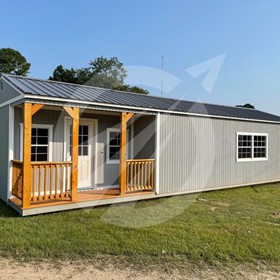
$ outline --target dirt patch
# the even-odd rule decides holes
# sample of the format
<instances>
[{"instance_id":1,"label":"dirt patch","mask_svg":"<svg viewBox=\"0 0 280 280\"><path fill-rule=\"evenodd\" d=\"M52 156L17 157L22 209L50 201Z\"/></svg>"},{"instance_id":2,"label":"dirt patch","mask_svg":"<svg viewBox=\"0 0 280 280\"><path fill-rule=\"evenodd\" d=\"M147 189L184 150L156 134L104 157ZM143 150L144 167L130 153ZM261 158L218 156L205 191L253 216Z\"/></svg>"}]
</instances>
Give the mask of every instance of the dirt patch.
<instances>
[{"instance_id":1,"label":"dirt patch","mask_svg":"<svg viewBox=\"0 0 280 280\"><path fill-rule=\"evenodd\" d=\"M276 212L271 215L275 218L278 218L279 220L280 216L280 213L278 212Z\"/></svg>"},{"instance_id":2,"label":"dirt patch","mask_svg":"<svg viewBox=\"0 0 280 280\"><path fill-rule=\"evenodd\" d=\"M29 262L19 262L9 259L0 259L1 272L0 279L7 280L39 279L42 280L79 279L92 279L99 280L104 279L117 280L127 280L131 279L136 280L177 279L188 279L193 280L206 279L210 280L227 279L247 279L245 280L265 279L272 280L280 278L280 273L275 269L269 269L265 266L248 267L242 266L238 266L230 268L222 267L210 267L205 264L203 265L185 264L184 267L173 268L170 272L167 268L163 269L155 266L153 269L137 269L132 266L121 269L113 264L108 264L104 267L100 266L100 264L95 264L88 261L77 261L73 262L67 261L61 262L51 261Z\"/></svg>"},{"instance_id":3,"label":"dirt patch","mask_svg":"<svg viewBox=\"0 0 280 280\"><path fill-rule=\"evenodd\" d=\"M227 202L218 201L216 201L212 203L215 203L213 204L220 206L229 207L231 204Z\"/></svg>"}]
</instances>

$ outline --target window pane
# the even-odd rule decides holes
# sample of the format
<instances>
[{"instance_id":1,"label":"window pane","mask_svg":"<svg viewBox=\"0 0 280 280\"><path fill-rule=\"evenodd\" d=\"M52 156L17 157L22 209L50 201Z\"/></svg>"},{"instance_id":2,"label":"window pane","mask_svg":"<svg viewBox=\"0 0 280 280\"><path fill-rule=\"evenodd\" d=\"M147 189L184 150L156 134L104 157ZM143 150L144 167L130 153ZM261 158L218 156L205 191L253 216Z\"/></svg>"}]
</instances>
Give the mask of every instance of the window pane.
<instances>
[{"instance_id":1,"label":"window pane","mask_svg":"<svg viewBox=\"0 0 280 280\"><path fill-rule=\"evenodd\" d=\"M113 138L115 139L111 139L109 144L111 145L109 146L117 146L118 144L117 138Z\"/></svg>"},{"instance_id":2,"label":"window pane","mask_svg":"<svg viewBox=\"0 0 280 280\"><path fill-rule=\"evenodd\" d=\"M118 160L119 158L119 153L120 147L110 147L109 156L110 159L114 160Z\"/></svg>"},{"instance_id":3,"label":"window pane","mask_svg":"<svg viewBox=\"0 0 280 280\"><path fill-rule=\"evenodd\" d=\"M40 145L44 145L48 144L48 137L38 137L37 140L37 144Z\"/></svg>"},{"instance_id":4,"label":"window pane","mask_svg":"<svg viewBox=\"0 0 280 280\"><path fill-rule=\"evenodd\" d=\"M36 136L37 134L37 129L36 128L32 128L32 136Z\"/></svg>"},{"instance_id":5,"label":"window pane","mask_svg":"<svg viewBox=\"0 0 280 280\"><path fill-rule=\"evenodd\" d=\"M88 145L88 137L89 136L85 135L83 137L83 145Z\"/></svg>"},{"instance_id":6,"label":"window pane","mask_svg":"<svg viewBox=\"0 0 280 280\"><path fill-rule=\"evenodd\" d=\"M266 136L261 136L257 135L255 136L254 137L254 157L257 158L265 158L266 156L266 144L267 146L266 140Z\"/></svg>"},{"instance_id":7,"label":"window pane","mask_svg":"<svg viewBox=\"0 0 280 280\"><path fill-rule=\"evenodd\" d=\"M88 156L88 148L89 147L85 146L83 148L83 156Z\"/></svg>"},{"instance_id":8,"label":"window pane","mask_svg":"<svg viewBox=\"0 0 280 280\"><path fill-rule=\"evenodd\" d=\"M47 155L48 154L37 154L37 161L47 161L48 160Z\"/></svg>"},{"instance_id":9,"label":"window pane","mask_svg":"<svg viewBox=\"0 0 280 280\"><path fill-rule=\"evenodd\" d=\"M48 152L48 146L40 146L38 147L37 148L37 153L43 153L47 154Z\"/></svg>"},{"instance_id":10,"label":"window pane","mask_svg":"<svg viewBox=\"0 0 280 280\"><path fill-rule=\"evenodd\" d=\"M44 136L48 137L48 129L40 129L40 127L37 131L37 135L40 136Z\"/></svg>"},{"instance_id":11,"label":"window pane","mask_svg":"<svg viewBox=\"0 0 280 280\"><path fill-rule=\"evenodd\" d=\"M88 126L83 126L83 135L88 135Z\"/></svg>"},{"instance_id":12,"label":"window pane","mask_svg":"<svg viewBox=\"0 0 280 280\"><path fill-rule=\"evenodd\" d=\"M31 140L31 144L36 144L36 143L37 138L36 137L32 137Z\"/></svg>"},{"instance_id":13,"label":"window pane","mask_svg":"<svg viewBox=\"0 0 280 280\"><path fill-rule=\"evenodd\" d=\"M254 157L258 158L262 158L266 157L266 148L255 148L254 151Z\"/></svg>"}]
</instances>

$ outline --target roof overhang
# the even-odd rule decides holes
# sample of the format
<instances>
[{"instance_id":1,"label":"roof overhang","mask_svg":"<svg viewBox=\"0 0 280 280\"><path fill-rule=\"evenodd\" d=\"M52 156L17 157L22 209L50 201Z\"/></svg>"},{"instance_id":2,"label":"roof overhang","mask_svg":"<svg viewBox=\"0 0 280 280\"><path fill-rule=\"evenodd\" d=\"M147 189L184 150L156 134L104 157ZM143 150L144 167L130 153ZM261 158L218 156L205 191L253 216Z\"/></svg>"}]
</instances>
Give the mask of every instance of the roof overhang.
<instances>
[{"instance_id":1,"label":"roof overhang","mask_svg":"<svg viewBox=\"0 0 280 280\"><path fill-rule=\"evenodd\" d=\"M199 117L215 119L231 120L262 123L280 124L280 122L265 120L252 119L244 118L232 117L215 115L203 114L199 114L186 112L162 110L158 109L145 108L129 106L125 106L93 102L68 99L38 96L29 94L24 94L24 100L21 101L21 103L27 102L34 103L38 103L53 106L64 106L69 105L67 106L77 107L85 109L92 109L105 111L124 112L122 111L150 115L156 115L160 113L164 114L181 115L193 117Z\"/></svg>"}]
</instances>

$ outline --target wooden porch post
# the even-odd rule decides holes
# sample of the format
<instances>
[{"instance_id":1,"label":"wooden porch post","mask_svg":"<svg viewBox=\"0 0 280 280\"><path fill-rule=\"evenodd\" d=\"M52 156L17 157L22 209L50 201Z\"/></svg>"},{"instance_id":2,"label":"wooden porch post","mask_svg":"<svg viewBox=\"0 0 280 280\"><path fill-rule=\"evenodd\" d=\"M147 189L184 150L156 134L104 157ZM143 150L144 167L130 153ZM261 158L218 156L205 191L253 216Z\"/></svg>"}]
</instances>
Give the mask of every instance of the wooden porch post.
<instances>
[{"instance_id":1,"label":"wooden porch post","mask_svg":"<svg viewBox=\"0 0 280 280\"><path fill-rule=\"evenodd\" d=\"M132 118L134 114L130 113L122 112L121 117L121 123L120 142L120 195L124 195L126 193L126 189L127 181L126 183L127 175L127 169L126 164L127 156L126 152L127 148L126 149L127 143L127 122Z\"/></svg>"},{"instance_id":2,"label":"wooden porch post","mask_svg":"<svg viewBox=\"0 0 280 280\"><path fill-rule=\"evenodd\" d=\"M32 104L30 103L24 103L23 108L24 121L23 134L23 196L22 200L23 206L24 209L30 207L31 193L31 139L32 117Z\"/></svg>"},{"instance_id":3,"label":"wooden porch post","mask_svg":"<svg viewBox=\"0 0 280 280\"><path fill-rule=\"evenodd\" d=\"M77 199L78 179L78 156L79 136L79 108L77 108L63 107L67 113L71 116L72 120L72 169L71 196L71 201L76 203Z\"/></svg>"},{"instance_id":4,"label":"wooden porch post","mask_svg":"<svg viewBox=\"0 0 280 280\"><path fill-rule=\"evenodd\" d=\"M72 190L71 201L76 203L77 199L78 179L78 156L79 136L79 108L73 108L73 115L72 134Z\"/></svg>"},{"instance_id":5,"label":"wooden porch post","mask_svg":"<svg viewBox=\"0 0 280 280\"><path fill-rule=\"evenodd\" d=\"M23 108L23 117L24 121L23 134L23 196L22 200L23 206L24 209L30 207L31 195L32 176L31 163L31 150L32 120L32 116L38 112L45 105L41 104L38 104L24 103Z\"/></svg>"}]
</instances>

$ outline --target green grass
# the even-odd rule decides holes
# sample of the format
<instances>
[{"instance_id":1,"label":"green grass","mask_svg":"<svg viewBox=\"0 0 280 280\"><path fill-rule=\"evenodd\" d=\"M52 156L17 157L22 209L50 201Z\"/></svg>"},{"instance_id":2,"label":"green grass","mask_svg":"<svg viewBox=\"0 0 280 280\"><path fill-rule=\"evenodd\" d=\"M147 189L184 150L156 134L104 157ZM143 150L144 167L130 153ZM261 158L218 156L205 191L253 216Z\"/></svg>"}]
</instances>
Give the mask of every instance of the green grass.
<instances>
[{"instance_id":1,"label":"green grass","mask_svg":"<svg viewBox=\"0 0 280 280\"><path fill-rule=\"evenodd\" d=\"M12 257L29 259L48 258L69 259L90 258L116 256L134 262L152 263L167 259L172 260L183 259L193 263L201 261L209 263L221 262L225 263L240 262L253 263L261 261L270 264L280 263L280 216L274 214L280 211L280 184L275 184L203 193L199 195L188 195L162 199L95 208L88 210L80 210L22 218L18 217L14 212L3 203L0 203L0 255Z\"/></svg>"}]
</instances>

